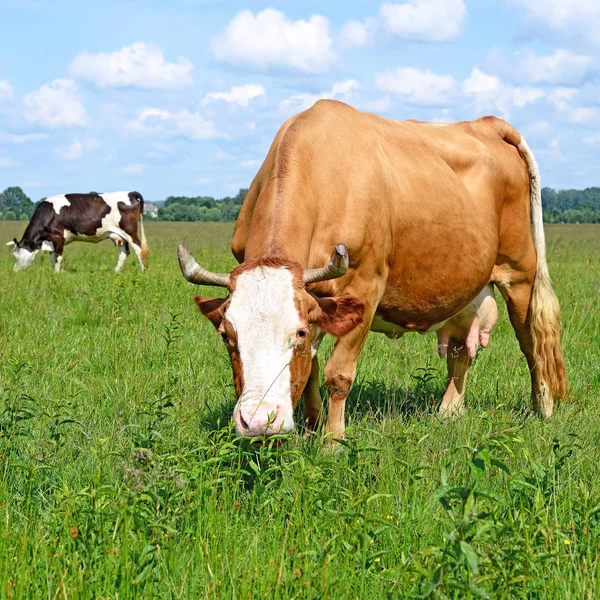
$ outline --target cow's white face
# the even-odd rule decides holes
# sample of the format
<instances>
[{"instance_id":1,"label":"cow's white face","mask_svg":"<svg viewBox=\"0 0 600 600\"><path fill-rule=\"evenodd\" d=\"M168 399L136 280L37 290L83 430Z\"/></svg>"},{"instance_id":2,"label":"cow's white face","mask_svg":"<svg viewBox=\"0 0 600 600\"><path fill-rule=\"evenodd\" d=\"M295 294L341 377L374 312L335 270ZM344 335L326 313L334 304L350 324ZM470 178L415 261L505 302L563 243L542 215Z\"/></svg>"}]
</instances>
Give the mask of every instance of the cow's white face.
<instances>
[{"instance_id":1,"label":"cow's white face","mask_svg":"<svg viewBox=\"0 0 600 600\"><path fill-rule=\"evenodd\" d=\"M268 429L273 433L289 433L294 426L291 392L290 367L297 341L297 332L304 328L294 302L293 274L286 268L258 267L239 275L234 293L224 315L223 333L228 344L232 342L225 330L225 323L233 329L243 373L243 389L234 411L236 429L239 434L260 435Z\"/></svg>"},{"instance_id":2,"label":"cow's white face","mask_svg":"<svg viewBox=\"0 0 600 600\"><path fill-rule=\"evenodd\" d=\"M13 268L15 272L27 269L33 262L35 258L39 251L37 249L32 251L16 246L12 253L15 259L15 263Z\"/></svg>"},{"instance_id":3,"label":"cow's white face","mask_svg":"<svg viewBox=\"0 0 600 600\"><path fill-rule=\"evenodd\" d=\"M215 325L230 355L236 391L238 397L233 416L236 432L249 437L264 436L291 432L294 427L294 413L311 371L312 358L315 350L310 343L321 331L339 336L348 332L361 322L364 306L350 295L334 298L316 299L305 290L300 265L275 266L259 264L249 269L243 265L232 272L232 286L228 298L203 298L198 296L195 300L203 314Z\"/></svg>"}]
</instances>

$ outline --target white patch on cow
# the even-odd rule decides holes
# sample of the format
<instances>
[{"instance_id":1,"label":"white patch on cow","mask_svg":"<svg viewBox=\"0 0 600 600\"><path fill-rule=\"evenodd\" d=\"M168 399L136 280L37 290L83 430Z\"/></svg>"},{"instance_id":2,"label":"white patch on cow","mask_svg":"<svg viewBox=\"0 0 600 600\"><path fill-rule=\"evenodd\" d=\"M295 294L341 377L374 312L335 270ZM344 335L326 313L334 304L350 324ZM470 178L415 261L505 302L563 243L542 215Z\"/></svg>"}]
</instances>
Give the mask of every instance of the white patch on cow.
<instances>
[{"instance_id":1,"label":"white patch on cow","mask_svg":"<svg viewBox=\"0 0 600 600\"><path fill-rule=\"evenodd\" d=\"M121 269L127 257L127 251L126 247L124 243L120 243L122 244L119 247L119 257L117 265L115 268L115 272L119 272Z\"/></svg>"},{"instance_id":2,"label":"white patch on cow","mask_svg":"<svg viewBox=\"0 0 600 600\"><path fill-rule=\"evenodd\" d=\"M56 255L56 260L54 266L55 273L60 273L63 256L61 255L57 256Z\"/></svg>"},{"instance_id":3,"label":"white patch on cow","mask_svg":"<svg viewBox=\"0 0 600 600\"><path fill-rule=\"evenodd\" d=\"M30 251L24 248L15 248L12 253L15 259L15 263L13 268L15 272L27 269L33 262L39 250Z\"/></svg>"},{"instance_id":4,"label":"white patch on cow","mask_svg":"<svg viewBox=\"0 0 600 600\"><path fill-rule=\"evenodd\" d=\"M53 207L57 215L59 214L61 209L66 206L70 206L70 202L64 194L62 195L58 195L46 198L46 202L50 203Z\"/></svg>"},{"instance_id":5,"label":"white patch on cow","mask_svg":"<svg viewBox=\"0 0 600 600\"><path fill-rule=\"evenodd\" d=\"M41 251L46 252L54 252L54 244L50 241L43 241L41 247Z\"/></svg>"},{"instance_id":6,"label":"white patch on cow","mask_svg":"<svg viewBox=\"0 0 600 600\"><path fill-rule=\"evenodd\" d=\"M293 276L289 270L284 268L258 267L239 275L225 317L232 325L236 331L241 362L243 366L244 388L234 411L234 415L243 407L250 432L253 425L247 418L272 413L278 416L278 421L284 423L279 429L283 434L291 431L294 427L289 364L292 359L296 332L301 325L299 315L294 302Z\"/></svg>"},{"instance_id":7,"label":"white patch on cow","mask_svg":"<svg viewBox=\"0 0 600 600\"><path fill-rule=\"evenodd\" d=\"M107 238L116 239L124 239L134 245L129 235L124 232L120 226L121 214L119 210L118 204L123 203L129 206L132 204L127 191L122 191L118 192L104 193L99 195L109 207L110 211L102 220L99 227L93 235L85 235L77 234L65 229L63 236L65 240L65 245L75 241L79 241L95 243L103 240Z\"/></svg>"}]
</instances>

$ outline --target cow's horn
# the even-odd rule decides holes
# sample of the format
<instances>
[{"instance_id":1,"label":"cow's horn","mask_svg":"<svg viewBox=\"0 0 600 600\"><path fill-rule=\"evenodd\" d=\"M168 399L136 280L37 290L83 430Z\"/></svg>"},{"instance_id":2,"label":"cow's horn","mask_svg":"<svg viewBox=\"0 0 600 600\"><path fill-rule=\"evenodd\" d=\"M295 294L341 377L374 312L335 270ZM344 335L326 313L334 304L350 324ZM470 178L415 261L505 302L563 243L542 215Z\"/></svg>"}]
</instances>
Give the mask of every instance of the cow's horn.
<instances>
[{"instance_id":1,"label":"cow's horn","mask_svg":"<svg viewBox=\"0 0 600 600\"><path fill-rule=\"evenodd\" d=\"M336 278L343 276L347 271L349 264L348 250L345 245L340 243L336 247L330 263L326 267L314 269L304 269L304 283L308 284Z\"/></svg>"},{"instance_id":2,"label":"cow's horn","mask_svg":"<svg viewBox=\"0 0 600 600\"><path fill-rule=\"evenodd\" d=\"M228 288L230 283L230 274L213 273L200 266L194 259L186 247L181 243L178 248L178 258L180 267L183 275L186 280L197 285L213 285Z\"/></svg>"},{"instance_id":3,"label":"cow's horn","mask_svg":"<svg viewBox=\"0 0 600 600\"><path fill-rule=\"evenodd\" d=\"M8 246L16 246L17 244L15 240L12 240L8 242L5 244Z\"/></svg>"}]
</instances>

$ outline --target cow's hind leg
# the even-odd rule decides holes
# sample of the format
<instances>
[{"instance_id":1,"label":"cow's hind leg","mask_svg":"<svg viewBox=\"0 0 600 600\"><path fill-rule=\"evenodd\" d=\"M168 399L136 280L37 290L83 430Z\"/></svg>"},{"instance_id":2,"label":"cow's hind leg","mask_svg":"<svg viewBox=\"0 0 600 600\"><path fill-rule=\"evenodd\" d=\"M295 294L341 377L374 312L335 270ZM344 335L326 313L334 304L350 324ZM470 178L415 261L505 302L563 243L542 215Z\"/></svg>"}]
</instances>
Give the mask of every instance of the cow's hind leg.
<instances>
[{"instance_id":1,"label":"cow's hind leg","mask_svg":"<svg viewBox=\"0 0 600 600\"><path fill-rule=\"evenodd\" d=\"M144 271L145 269L144 265L144 261L141 244L136 232L132 234L124 231L119 234L129 243L133 249L136 256L140 265L141 270Z\"/></svg>"},{"instance_id":2,"label":"cow's hind leg","mask_svg":"<svg viewBox=\"0 0 600 600\"><path fill-rule=\"evenodd\" d=\"M456 416L461 416L464 412L464 398L467 375L473 359L469 355L466 342L454 338L450 338L447 350L447 365L448 373L447 386L439 411L440 415L445 417Z\"/></svg>"},{"instance_id":3,"label":"cow's hind leg","mask_svg":"<svg viewBox=\"0 0 600 600\"><path fill-rule=\"evenodd\" d=\"M544 417L551 416L554 404L554 398L562 398L566 392L566 379L564 361L560 344L560 319L557 299L548 282L526 278L516 283L499 286L506 301L510 319L518 339L522 351L526 357L531 377L532 389L532 405L535 412Z\"/></svg>"},{"instance_id":4,"label":"cow's hind leg","mask_svg":"<svg viewBox=\"0 0 600 600\"><path fill-rule=\"evenodd\" d=\"M114 270L117 274L120 271L127 257L128 253L127 242L122 242L124 243L118 244L119 251L119 255L118 262Z\"/></svg>"},{"instance_id":5,"label":"cow's hind leg","mask_svg":"<svg viewBox=\"0 0 600 600\"><path fill-rule=\"evenodd\" d=\"M54 251L50 255L50 259L54 266L54 270L56 274L60 273L63 256L64 240L63 236L57 236L52 238L52 240L54 247Z\"/></svg>"}]
</instances>

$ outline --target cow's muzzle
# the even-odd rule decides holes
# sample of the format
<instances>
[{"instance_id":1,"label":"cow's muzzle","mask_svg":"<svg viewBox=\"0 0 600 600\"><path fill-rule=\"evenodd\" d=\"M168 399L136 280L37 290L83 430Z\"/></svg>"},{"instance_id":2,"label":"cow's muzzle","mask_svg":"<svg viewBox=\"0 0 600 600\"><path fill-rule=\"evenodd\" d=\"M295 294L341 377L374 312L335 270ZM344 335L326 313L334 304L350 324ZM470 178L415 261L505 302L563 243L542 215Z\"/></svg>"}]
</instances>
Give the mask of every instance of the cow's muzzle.
<instances>
[{"instance_id":1,"label":"cow's muzzle","mask_svg":"<svg viewBox=\"0 0 600 600\"><path fill-rule=\"evenodd\" d=\"M258 404L245 402L240 404L235 412L234 417L236 432L240 435L248 437L257 437L262 436L266 437L278 434L286 434L291 432L294 428L293 416L289 410L284 406L280 404L268 403L263 402Z\"/></svg>"}]
</instances>

